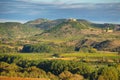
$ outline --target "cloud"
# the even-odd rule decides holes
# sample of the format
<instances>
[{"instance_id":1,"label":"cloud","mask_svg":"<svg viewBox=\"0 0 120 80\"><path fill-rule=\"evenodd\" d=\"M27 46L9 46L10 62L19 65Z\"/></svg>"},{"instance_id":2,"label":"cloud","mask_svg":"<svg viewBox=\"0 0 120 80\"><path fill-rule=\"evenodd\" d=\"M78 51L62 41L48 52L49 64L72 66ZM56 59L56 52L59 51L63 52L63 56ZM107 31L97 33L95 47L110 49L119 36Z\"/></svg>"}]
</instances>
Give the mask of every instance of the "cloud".
<instances>
[{"instance_id":1,"label":"cloud","mask_svg":"<svg viewBox=\"0 0 120 80\"><path fill-rule=\"evenodd\" d=\"M119 3L120 1L120 0L15 0L18 1L30 2L34 3L43 2L47 2L51 3L58 2L69 3L67 4L72 3Z\"/></svg>"},{"instance_id":2,"label":"cloud","mask_svg":"<svg viewBox=\"0 0 120 80\"><path fill-rule=\"evenodd\" d=\"M96 5L94 4L89 4L85 3L87 4L64 4L58 8L68 9L79 8L79 9L82 8L92 9L96 7Z\"/></svg>"},{"instance_id":3,"label":"cloud","mask_svg":"<svg viewBox=\"0 0 120 80\"><path fill-rule=\"evenodd\" d=\"M58 8L63 9L78 8L85 8L90 9L103 8L104 6L104 8L108 7L111 8L116 7L118 10L120 6L120 3L107 3L103 4L95 3L97 4L91 3L64 3L60 0L58 0L58 2L55 0L49 0L51 1L48 0L48 3L47 1L39 0L14 0L14 2L5 2L7 3L3 2L5 3L0 3L0 4L4 6L4 10L5 8L14 7L12 10L15 8L22 9L41 9L39 10L46 9L58 9L56 8L60 9ZM68 0L66 1L70 1L72 0ZM54 2L51 2L52 1Z\"/></svg>"},{"instance_id":4,"label":"cloud","mask_svg":"<svg viewBox=\"0 0 120 80\"><path fill-rule=\"evenodd\" d=\"M85 9L89 10L94 9L94 10L96 9L100 9L114 11L120 10L120 3L112 3L100 4L96 3L98 4L86 3L73 3L69 4L63 3L58 3L44 2L40 2L40 0L31 0L31 1L30 3L30 0L14 0L14 2L0 2L0 5L2 5L2 8L0 8L0 13L20 13L24 12L22 13L28 12L28 13L32 11L32 12L37 14L38 13L47 12L51 10L55 10L59 9L57 10L61 9L59 10L66 9L76 9L80 10L81 9ZM32 2L36 2L38 1L41 3L31 3ZM50 0L55 2L57 1L55 0ZM69 1L71 0L67 0Z\"/></svg>"},{"instance_id":5,"label":"cloud","mask_svg":"<svg viewBox=\"0 0 120 80\"><path fill-rule=\"evenodd\" d=\"M70 2L71 0L40 0L11 0L7 1L5 0L1 0L0 3L1 7L0 8L0 18L13 18L8 20L13 20L13 19L17 20L17 18L22 18L22 19L26 18L30 19L42 17L41 18L59 18L67 18L72 17L79 18L83 18L91 20L106 20L111 21L109 20L117 21L115 20L120 21L120 19L118 19L120 16L120 3L82 3L80 2L76 3L77 1L81 1L79 0L74 1L76 2Z\"/></svg>"}]
</instances>

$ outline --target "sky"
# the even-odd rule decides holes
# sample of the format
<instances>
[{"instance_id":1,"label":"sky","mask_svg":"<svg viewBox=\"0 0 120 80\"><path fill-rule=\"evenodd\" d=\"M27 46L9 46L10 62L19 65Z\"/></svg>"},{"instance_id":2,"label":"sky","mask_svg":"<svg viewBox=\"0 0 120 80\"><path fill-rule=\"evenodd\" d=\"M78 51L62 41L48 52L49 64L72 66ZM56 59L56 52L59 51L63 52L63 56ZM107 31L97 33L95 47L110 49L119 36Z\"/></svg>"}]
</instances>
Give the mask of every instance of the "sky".
<instances>
[{"instance_id":1,"label":"sky","mask_svg":"<svg viewBox=\"0 0 120 80\"><path fill-rule=\"evenodd\" d=\"M53 19L70 18L85 19L92 22L103 23L115 23L120 24L120 0L0 0L0 22L22 22L22 23L39 18L44 18L53 20Z\"/></svg>"}]
</instances>

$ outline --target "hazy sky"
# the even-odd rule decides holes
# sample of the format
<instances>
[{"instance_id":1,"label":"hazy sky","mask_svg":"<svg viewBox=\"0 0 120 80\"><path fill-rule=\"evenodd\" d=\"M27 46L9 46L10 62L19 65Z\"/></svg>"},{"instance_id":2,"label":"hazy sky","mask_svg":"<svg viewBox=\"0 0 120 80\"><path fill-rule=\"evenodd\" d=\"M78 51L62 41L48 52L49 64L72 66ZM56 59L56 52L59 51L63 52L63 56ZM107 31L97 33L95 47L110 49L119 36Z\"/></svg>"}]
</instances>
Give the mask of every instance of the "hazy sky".
<instances>
[{"instance_id":1,"label":"hazy sky","mask_svg":"<svg viewBox=\"0 0 120 80\"><path fill-rule=\"evenodd\" d=\"M0 0L0 20L1 22L8 21L16 21L25 22L31 20L33 20L39 18L57 19L60 18L74 18L85 19L90 21L99 22L103 22L103 23L107 22L116 23L120 23L120 0Z\"/></svg>"}]
</instances>

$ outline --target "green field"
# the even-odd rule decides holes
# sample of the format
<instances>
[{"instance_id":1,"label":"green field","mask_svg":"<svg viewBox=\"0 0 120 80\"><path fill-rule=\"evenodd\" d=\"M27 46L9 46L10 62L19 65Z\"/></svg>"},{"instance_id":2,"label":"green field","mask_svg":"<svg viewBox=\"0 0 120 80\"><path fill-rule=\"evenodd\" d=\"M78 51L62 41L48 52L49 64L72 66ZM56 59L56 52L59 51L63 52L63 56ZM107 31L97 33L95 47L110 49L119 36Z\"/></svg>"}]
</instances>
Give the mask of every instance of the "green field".
<instances>
[{"instance_id":1,"label":"green field","mask_svg":"<svg viewBox=\"0 0 120 80\"><path fill-rule=\"evenodd\" d=\"M56 55L58 56L54 56L54 54L50 53L16 53L18 54L14 53L8 54L10 53L6 54L8 53L4 54L0 54L0 56L4 55L15 56L19 56L26 60L39 60L44 59L42 60L51 59L55 59L70 60L74 60L72 59L76 60L80 60L82 59L86 60L84 59L89 60L99 60L103 59L106 60L104 59L109 60L120 60L120 55L117 54L119 53L113 52L108 52L100 51L96 53L86 53L80 52L66 53L60 53Z\"/></svg>"}]
</instances>

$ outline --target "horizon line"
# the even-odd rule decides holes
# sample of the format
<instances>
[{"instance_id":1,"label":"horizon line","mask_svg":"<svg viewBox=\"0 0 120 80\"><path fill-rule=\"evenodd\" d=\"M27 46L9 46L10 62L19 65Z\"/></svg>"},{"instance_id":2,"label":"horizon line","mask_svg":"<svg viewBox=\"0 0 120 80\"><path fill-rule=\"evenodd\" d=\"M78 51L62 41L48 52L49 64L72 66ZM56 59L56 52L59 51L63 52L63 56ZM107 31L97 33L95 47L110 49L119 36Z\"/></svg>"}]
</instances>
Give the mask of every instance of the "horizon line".
<instances>
[{"instance_id":1,"label":"horizon line","mask_svg":"<svg viewBox=\"0 0 120 80\"><path fill-rule=\"evenodd\" d=\"M58 18L54 19L42 18L37 18L35 19L34 19L30 20L32 19L28 20L16 20L12 19L14 20L11 20L7 19L9 20L5 19L0 19L0 23L12 22L16 22L24 24L25 23L30 22L28 21L33 21L39 19L44 19L51 20L64 19L71 19L69 18ZM111 24L120 24L120 22L116 22L108 21L97 21L85 19L81 19L81 20L85 20L91 22L91 23L104 24L108 23ZM72 19L77 19L77 20L81 18L74 18Z\"/></svg>"}]
</instances>

